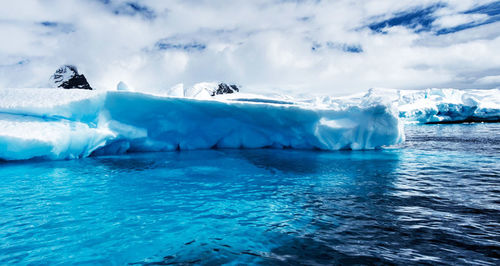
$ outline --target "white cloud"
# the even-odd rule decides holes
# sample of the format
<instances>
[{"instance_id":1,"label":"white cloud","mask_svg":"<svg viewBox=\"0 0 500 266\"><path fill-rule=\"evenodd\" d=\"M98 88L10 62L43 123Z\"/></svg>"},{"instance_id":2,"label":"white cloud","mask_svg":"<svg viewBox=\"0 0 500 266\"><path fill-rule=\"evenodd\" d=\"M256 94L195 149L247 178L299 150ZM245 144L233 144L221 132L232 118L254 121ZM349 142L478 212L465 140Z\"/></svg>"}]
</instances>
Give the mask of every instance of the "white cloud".
<instances>
[{"instance_id":1,"label":"white cloud","mask_svg":"<svg viewBox=\"0 0 500 266\"><path fill-rule=\"evenodd\" d=\"M488 15L484 14L452 14L454 15L444 16L437 19L434 23L432 23L441 28L455 27L458 26L465 24L472 23L480 23L484 21L488 18Z\"/></svg>"},{"instance_id":2,"label":"white cloud","mask_svg":"<svg viewBox=\"0 0 500 266\"><path fill-rule=\"evenodd\" d=\"M477 80L478 83L485 84L493 84L497 86L500 86L500 75L496 75L492 76L486 76L481 78Z\"/></svg>"},{"instance_id":3,"label":"white cloud","mask_svg":"<svg viewBox=\"0 0 500 266\"><path fill-rule=\"evenodd\" d=\"M77 65L97 89L112 89L121 79L139 90L166 89L181 82L188 86L201 81L220 81L235 82L245 86L246 90L257 91L277 89L296 93L343 94L364 90L371 87L414 88L437 87L486 88L495 85L481 80L500 68L498 49L500 45L500 23L496 22L448 34L436 35L434 29L417 31L404 25L387 28L387 34L373 32L366 26L412 10L437 5L443 1L428 0L415 3L395 0L385 1L225 1L220 0L206 1L162 1L146 0L137 2L112 0L108 4L98 0L28 0L5 2L0 12L0 33L4 41L0 42L0 87L45 87L49 77L59 65L68 63ZM488 19L484 14L467 14L463 12L492 1L449 1L432 14L434 20L431 26L439 30ZM354 52L344 47L359 47L363 52ZM314 43L322 44L321 49L312 50Z\"/></svg>"}]
</instances>

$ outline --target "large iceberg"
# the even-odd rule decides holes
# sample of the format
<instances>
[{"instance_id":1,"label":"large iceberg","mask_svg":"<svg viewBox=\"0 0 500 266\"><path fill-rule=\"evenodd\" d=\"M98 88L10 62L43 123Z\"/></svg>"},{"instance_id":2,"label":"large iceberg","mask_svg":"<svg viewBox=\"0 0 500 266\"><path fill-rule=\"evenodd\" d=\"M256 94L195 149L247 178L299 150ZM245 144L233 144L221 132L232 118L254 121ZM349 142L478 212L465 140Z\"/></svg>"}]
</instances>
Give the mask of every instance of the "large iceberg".
<instances>
[{"instance_id":1,"label":"large iceberg","mask_svg":"<svg viewBox=\"0 0 500 266\"><path fill-rule=\"evenodd\" d=\"M395 105L368 95L354 99L340 99L334 104L317 105L312 102L275 99L245 95L222 95L203 100L190 98L148 94L128 91L112 91L104 92L81 90L36 89L0 89L0 160L21 160L34 158L51 159L70 159L95 155L118 154L128 152L163 151L220 148L285 148L331 150L346 149L372 149L397 144L403 141L403 129Z\"/></svg>"}]
</instances>

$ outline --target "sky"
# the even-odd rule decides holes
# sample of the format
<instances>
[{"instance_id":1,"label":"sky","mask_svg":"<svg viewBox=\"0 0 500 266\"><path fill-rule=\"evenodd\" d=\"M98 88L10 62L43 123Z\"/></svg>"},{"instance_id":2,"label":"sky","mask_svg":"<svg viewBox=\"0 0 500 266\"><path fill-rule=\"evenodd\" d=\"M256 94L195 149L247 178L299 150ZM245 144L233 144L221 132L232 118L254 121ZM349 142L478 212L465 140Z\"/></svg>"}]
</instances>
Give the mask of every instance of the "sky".
<instances>
[{"instance_id":1,"label":"sky","mask_svg":"<svg viewBox=\"0 0 500 266\"><path fill-rule=\"evenodd\" d=\"M137 90L167 89L179 83L187 87L199 82L226 82L241 85L242 91L321 95L341 95L365 91L370 88L416 89L436 88L483 89L500 87L500 1L480 0L424 0L416 1L394 0L375 1L269 0L135 0L25 0L3 2L0 11L0 88L35 87L47 87L51 76L60 65L74 64L87 78L93 87L100 90L114 89L120 80Z\"/></svg>"}]
</instances>

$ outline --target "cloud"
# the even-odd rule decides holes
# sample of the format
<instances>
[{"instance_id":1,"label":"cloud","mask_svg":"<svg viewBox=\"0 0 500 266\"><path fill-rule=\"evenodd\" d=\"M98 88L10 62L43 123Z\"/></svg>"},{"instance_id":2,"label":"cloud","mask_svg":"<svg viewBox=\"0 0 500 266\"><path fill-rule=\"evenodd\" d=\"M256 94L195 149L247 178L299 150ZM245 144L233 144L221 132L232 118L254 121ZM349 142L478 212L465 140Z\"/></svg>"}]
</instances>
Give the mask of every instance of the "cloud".
<instances>
[{"instance_id":1,"label":"cloud","mask_svg":"<svg viewBox=\"0 0 500 266\"><path fill-rule=\"evenodd\" d=\"M484 14L451 14L453 15L445 16L441 17L433 22L433 25L439 28L451 28L458 27L462 25L470 25L471 23L475 23L477 24L485 21L488 19L488 15Z\"/></svg>"},{"instance_id":2,"label":"cloud","mask_svg":"<svg viewBox=\"0 0 500 266\"><path fill-rule=\"evenodd\" d=\"M373 31L381 33L387 33L386 29L397 26L401 26L412 29L416 32L427 31L431 30L431 25L436 19L433 15L435 11L439 9L444 7L445 4L439 3L425 7L421 7L413 8L406 10L398 12L392 17L378 22L373 23L367 26Z\"/></svg>"},{"instance_id":3,"label":"cloud","mask_svg":"<svg viewBox=\"0 0 500 266\"><path fill-rule=\"evenodd\" d=\"M113 89L121 79L139 90L167 89L181 82L188 86L201 81L224 81L243 85L243 90L253 92L280 91L290 93L323 94L337 95L362 91L372 87L384 87L406 89L418 89L430 87L491 88L499 85L489 81L489 76L497 76L500 69L500 14L498 1L476 0L449 1L427 0L412 2L394 0L382 1L281 1L163 0L124 1L116 0L28 0L6 2L0 11L0 33L4 41L0 43L0 87L47 87L48 78L62 64L74 64L86 75L92 86L101 89Z\"/></svg>"},{"instance_id":4,"label":"cloud","mask_svg":"<svg viewBox=\"0 0 500 266\"><path fill-rule=\"evenodd\" d=\"M500 86L500 75L497 75L493 76L486 76L481 78L477 80L478 83L485 84L493 84L497 86Z\"/></svg>"}]
</instances>

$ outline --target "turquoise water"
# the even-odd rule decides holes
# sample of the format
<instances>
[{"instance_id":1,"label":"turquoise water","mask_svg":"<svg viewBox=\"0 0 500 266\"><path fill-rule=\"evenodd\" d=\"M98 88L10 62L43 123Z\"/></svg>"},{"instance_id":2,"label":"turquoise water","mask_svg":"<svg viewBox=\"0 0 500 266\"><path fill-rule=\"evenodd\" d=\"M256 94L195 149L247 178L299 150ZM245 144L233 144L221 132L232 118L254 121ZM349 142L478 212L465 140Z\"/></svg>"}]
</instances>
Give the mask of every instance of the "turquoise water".
<instances>
[{"instance_id":1,"label":"turquoise water","mask_svg":"<svg viewBox=\"0 0 500 266\"><path fill-rule=\"evenodd\" d=\"M467 125L430 125L410 126L406 128L407 142L397 149L370 151L349 151L329 152L282 150L216 150L181 152L133 154L123 156L97 157L68 161L0 162L0 264L115 264L159 265L172 264L275 264L426 263L499 265L500 252L500 124L471 124Z\"/></svg>"}]
</instances>

